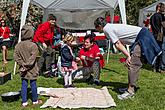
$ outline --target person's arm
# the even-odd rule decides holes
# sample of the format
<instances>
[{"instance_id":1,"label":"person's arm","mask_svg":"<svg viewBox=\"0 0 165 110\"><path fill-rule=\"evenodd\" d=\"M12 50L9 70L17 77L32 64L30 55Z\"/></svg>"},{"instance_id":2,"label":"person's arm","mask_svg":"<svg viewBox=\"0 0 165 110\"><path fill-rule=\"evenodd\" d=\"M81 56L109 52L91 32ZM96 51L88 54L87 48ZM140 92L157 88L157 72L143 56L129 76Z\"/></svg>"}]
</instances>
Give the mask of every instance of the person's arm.
<instances>
[{"instance_id":1,"label":"person's arm","mask_svg":"<svg viewBox=\"0 0 165 110\"><path fill-rule=\"evenodd\" d=\"M130 53L129 53L119 39L115 44L115 47L119 50L127 57L126 63L129 67L130 63L130 59L131 59Z\"/></svg>"},{"instance_id":2,"label":"person's arm","mask_svg":"<svg viewBox=\"0 0 165 110\"><path fill-rule=\"evenodd\" d=\"M45 33L47 33L48 29L48 25L44 24L41 24L38 28L36 34L38 41L42 44L44 48L47 48L47 45L45 44L44 37Z\"/></svg>"},{"instance_id":3,"label":"person's arm","mask_svg":"<svg viewBox=\"0 0 165 110\"><path fill-rule=\"evenodd\" d=\"M23 64L24 62L22 58L19 53L17 46L16 47L14 51L14 54L13 55L14 59L20 67L20 71L22 71L22 72L27 70L26 66L25 68Z\"/></svg>"}]
</instances>

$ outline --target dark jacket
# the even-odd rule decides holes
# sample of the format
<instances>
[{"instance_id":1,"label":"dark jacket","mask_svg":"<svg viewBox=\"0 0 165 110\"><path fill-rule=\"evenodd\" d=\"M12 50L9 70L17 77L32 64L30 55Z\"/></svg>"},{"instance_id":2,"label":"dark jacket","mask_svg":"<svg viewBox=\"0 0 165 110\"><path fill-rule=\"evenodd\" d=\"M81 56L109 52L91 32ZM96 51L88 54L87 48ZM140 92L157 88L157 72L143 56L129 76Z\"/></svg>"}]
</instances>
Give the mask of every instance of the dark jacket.
<instances>
[{"instance_id":1,"label":"dark jacket","mask_svg":"<svg viewBox=\"0 0 165 110\"><path fill-rule=\"evenodd\" d=\"M62 47L61 45L61 66L64 67L72 67L72 62L74 59L73 55L71 54L71 50L69 48L65 43Z\"/></svg>"},{"instance_id":2,"label":"dark jacket","mask_svg":"<svg viewBox=\"0 0 165 110\"><path fill-rule=\"evenodd\" d=\"M20 68L20 74L22 78L33 80L33 79L37 79L38 74L39 75L38 71L39 71L37 64L36 57L38 54L38 49L37 45L30 40L33 37L34 33L32 29L32 27L28 26L23 26L22 30L21 31L21 36L22 34L21 39L22 41L15 46L14 54L14 58L17 63L20 67L19 70Z\"/></svg>"},{"instance_id":3,"label":"dark jacket","mask_svg":"<svg viewBox=\"0 0 165 110\"><path fill-rule=\"evenodd\" d=\"M164 15L160 13L156 13L152 15L150 19L150 23L154 37L157 39L158 33L159 32L161 32L161 28L162 24L161 24L164 20Z\"/></svg>"},{"instance_id":4,"label":"dark jacket","mask_svg":"<svg viewBox=\"0 0 165 110\"><path fill-rule=\"evenodd\" d=\"M154 40L154 36L145 28L142 28L138 35L137 36L137 37L134 44L132 45L131 52L132 53L136 44L139 43L141 48L142 55L146 58L147 62L152 65L155 63L157 56L159 56L162 52L155 39Z\"/></svg>"}]
</instances>

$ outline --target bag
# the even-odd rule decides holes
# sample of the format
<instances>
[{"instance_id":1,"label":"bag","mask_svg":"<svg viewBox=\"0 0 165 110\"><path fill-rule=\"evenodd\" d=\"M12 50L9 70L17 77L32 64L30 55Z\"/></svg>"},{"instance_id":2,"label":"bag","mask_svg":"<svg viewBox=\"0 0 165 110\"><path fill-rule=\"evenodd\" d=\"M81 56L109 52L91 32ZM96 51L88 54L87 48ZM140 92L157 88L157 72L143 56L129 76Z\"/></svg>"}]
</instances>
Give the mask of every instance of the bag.
<instances>
[{"instance_id":1,"label":"bag","mask_svg":"<svg viewBox=\"0 0 165 110\"><path fill-rule=\"evenodd\" d=\"M163 32L159 32L156 40L159 41L161 41L162 43L163 39Z\"/></svg>"}]
</instances>

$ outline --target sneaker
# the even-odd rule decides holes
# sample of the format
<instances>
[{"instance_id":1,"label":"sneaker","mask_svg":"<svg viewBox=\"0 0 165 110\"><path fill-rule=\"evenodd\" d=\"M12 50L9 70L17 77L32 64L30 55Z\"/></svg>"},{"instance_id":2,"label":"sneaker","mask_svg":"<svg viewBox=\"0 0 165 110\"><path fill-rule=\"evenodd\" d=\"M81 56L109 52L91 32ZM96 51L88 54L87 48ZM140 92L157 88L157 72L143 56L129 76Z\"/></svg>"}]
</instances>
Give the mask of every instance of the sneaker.
<instances>
[{"instance_id":1,"label":"sneaker","mask_svg":"<svg viewBox=\"0 0 165 110\"><path fill-rule=\"evenodd\" d=\"M127 91L129 89L127 88L120 88L117 90L121 93L123 93Z\"/></svg>"},{"instance_id":2,"label":"sneaker","mask_svg":"<svg viewBox=\"0 0 165 110\"><path fill-rule=\"evenodd\" d=\"M95 85L99 86L100 84L101 83L97 80L95 80L94 83Z\"/></svg>"},{"instance_id":3,"label":"sneaker","mask_svg":"<svg viewBox=\"0 0 165 110\"><path fill-rule=\"evenodd\" d=\"M123 100L127 99L135 97L134 96L134 92L132 93L128 93L130 92L126 91L123 93L124 94L118 95L118 99Z\"/></svg>"},{"instance_id":4,"label":"sneaker","mask_svg":"<svg viewBox=\"0 0 165 110\"><path fill-rule=\"evenodd\" d=\"M22 107L24 107L28 106L28 102L24 102L23 104L22 102Z\"/></svg>"},{"instance_id":5,"label":"sneaker","mask_svg":"<svg viewBox=\"0 0 165 110\"><path fill-rule=\"evenodd\" d=\"M38 100L35 102L33 102L33 105L38 105L43 103L43 101L42 100Z\"/></svg>"},{"instance_id":6,"label":"sneaker","mask_svg":"<svg viewBox=\"0 0 165 110\"><path fill-rule=\"evenodd\" d=\"M69 85L64 85L64 88L69 88Z\"/></svg>"},{"instance_id":7,"label":"sneaker","mask_svg":"<svg viewBox=\"0 0 165 110\"><path fill-rule=\"evenodd\" d=\"M74 88L75 86L72 84L67 87L71 88Z\"/></svg>"}]
</instances>

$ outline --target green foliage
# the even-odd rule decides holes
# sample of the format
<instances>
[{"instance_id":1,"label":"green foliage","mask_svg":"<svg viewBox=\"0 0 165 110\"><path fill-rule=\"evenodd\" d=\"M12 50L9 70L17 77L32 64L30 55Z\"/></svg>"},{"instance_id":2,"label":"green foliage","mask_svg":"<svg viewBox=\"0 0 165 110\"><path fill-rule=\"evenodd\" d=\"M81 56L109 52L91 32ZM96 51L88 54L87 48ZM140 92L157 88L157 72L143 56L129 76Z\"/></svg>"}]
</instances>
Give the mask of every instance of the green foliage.
<instances>
[{"instance_id":1,"label":"green foliage","mask_svg":"<svg viewBox=\"0 0 165 110\"><path fill-rule=\"evenodd\" d=\"M138 25L139 14L139 10L150 5L156 1L159 1L157 0L126 0L126 10L127 20L128 24L137 25ZM119 15L120 15L119 8L117 8L118 9L114 12Z\"/></svg>"}]
</instances>

